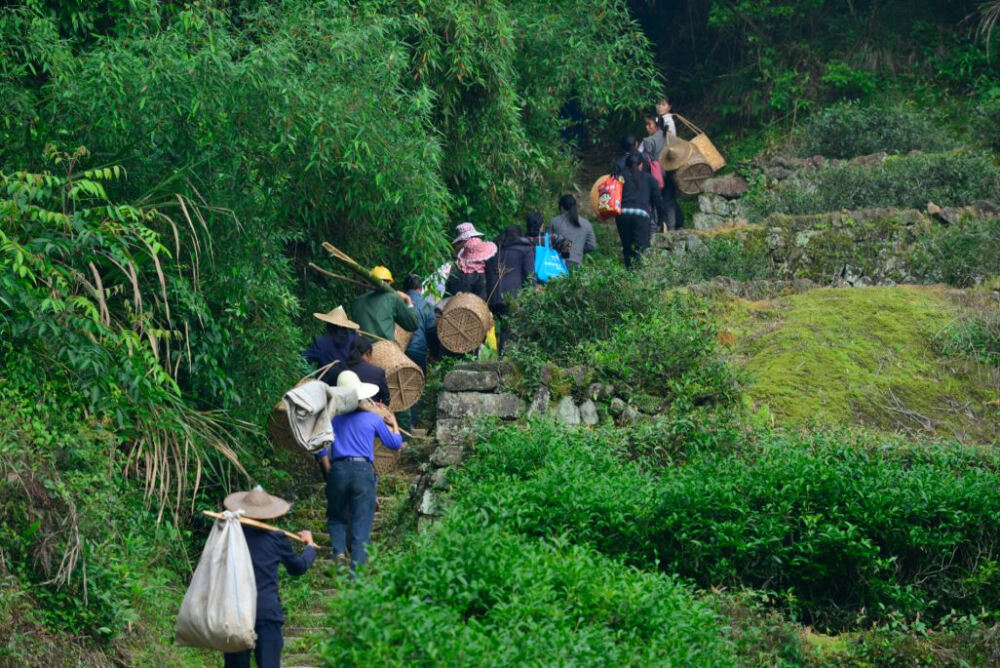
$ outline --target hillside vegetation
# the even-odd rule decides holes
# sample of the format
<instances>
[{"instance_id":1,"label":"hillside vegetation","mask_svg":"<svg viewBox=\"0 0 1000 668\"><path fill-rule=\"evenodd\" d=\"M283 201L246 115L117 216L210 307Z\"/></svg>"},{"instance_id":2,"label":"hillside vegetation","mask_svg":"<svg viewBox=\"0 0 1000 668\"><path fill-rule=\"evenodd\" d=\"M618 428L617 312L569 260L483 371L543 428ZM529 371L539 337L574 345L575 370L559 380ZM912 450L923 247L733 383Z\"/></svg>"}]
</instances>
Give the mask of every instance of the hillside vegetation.
<instances>
[{"instance_id":1,"label":"hillside vegetation","mask_svg":"<svg viewBox=\"0 0 1000 668\"><path fill-rule=\"evenodd\" d=\"M1000 81L996 2L599 2L204 0L167 3L27 0L0 8L0 527L0 666L200 666L217 664L217 654L172 647L173 619L208 529L197 513L253 482L300 503L288 522L319 529L324 502L307 466L274 449L261 432L271 406L307 369L299 354L317 328L308 315L350 301L355 288L309 272L330 240L363 263L427 275L446 258L451 228L466 219L492 234L534 208L551 215L558 194L588 188L581 174L607 170L602 140L650 106L663 86L707 128L747 184L720 227L661 235L635 271L624 270L612 226L597 223L600 249L568 277L518 295L503 323L511 328L504 387L527 405L543 384L550 400L595 403L595 427L559 425L553 409L513 423L471 423L462 465L441 468L440 520L419 530L409 482L431 452L417 443L398 476L387 478L371 567L351 582L321 563L303 583L284 582L291 629L318 615L317 632L293 643L330 666L629 665L991 665L1000 663L1000 505L997 451L1000 420ZM431 369L424 413L432 415L450 359Z\"/></svg>"}]
</instances>

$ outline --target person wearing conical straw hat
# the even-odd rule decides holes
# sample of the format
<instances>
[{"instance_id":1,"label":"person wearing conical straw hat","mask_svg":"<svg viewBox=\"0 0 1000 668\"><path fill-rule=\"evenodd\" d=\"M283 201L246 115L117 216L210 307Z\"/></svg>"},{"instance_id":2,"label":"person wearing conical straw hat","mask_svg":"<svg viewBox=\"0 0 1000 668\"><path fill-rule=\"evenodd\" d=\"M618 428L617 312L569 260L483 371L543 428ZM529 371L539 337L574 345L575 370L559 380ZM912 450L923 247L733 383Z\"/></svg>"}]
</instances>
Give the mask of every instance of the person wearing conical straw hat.
<instances>
[{"instance_id":1,"label":"person wearing conical straw hat","mask_svg":"<svg viewBox=\"0 0 1000 668\"><path fill-rule=\"evenodd\" d=\"M326 324L326 334L315 339L310 347L302 353L307 360L318 368L334 363L332 367L323 373L319 379L330 385L335 385L337 376L341 372L347 369L351 350L358 337L359 324L349 319L346 312L342 306L338 306L327 313L314 313L313 316Z\"/></svg>"},{"instance_id":2,"label":"person wearing conical straw hat","mask_svg":"<svg viewBox=\"0 0 1000 668\"><path fill-rule=\"evenodd\" d=\"M357 321L364 336L373 335L378 339L395 341L395 325L399 324L405 331L412 332L417 329L419 322L408 295L399 291L389 292L382 290L370 290L357 297L352 304L352 316ZM388 267L378 266L371 270L371 276L392 285L393 277Z\"/></svg>"},{"instance_id":3,"label":"person wearing conical straw hat","mask_svg":"<svg viewBox=\"0 0 1000 668\"><path fill-rule=\"evenodd\" d=\"M397 450L402 447L402 439L395 417L387 411L384 418L377 413L359 407L356 411L334 417L332 421L335 438L329 450L316 453L326 471L327 522L334 558L342 560L349 547L352 571L367 561L366 547L371 541L371 532L376 506L376 481L374 469L374 440L377 435L389 450ZM363 382L353 371L344 371L338 377L337 386L354 390L362 403L378 394L378 386Z\"/></svg>"},{"instance_id":4,"label":"person wearing conical straw hat","mask_svg":"<svg viewBox=\"0 0 1000 668\"><path fill-rule=\"evenodd\" d=\"M253 652L258 668L280 668L283 643L282 631L284 616L278 592L278 566L283 565L292 576L303 575L316 559L316 546L309 531L300 531L299 536L306 545L301 554L296 554L284 532L267 530L244 525L243 529L253 566L257 592L255 631L257 635L257 642ZM258 485L253 490L231 493L224 501L224 506L231 511L243 510L243 517L259 520L272 520L288 512L290 504L285 500L267 493ZM224 668L250 668L251 649L240 652L224 653Z\"/></svg>"}]
</instances>

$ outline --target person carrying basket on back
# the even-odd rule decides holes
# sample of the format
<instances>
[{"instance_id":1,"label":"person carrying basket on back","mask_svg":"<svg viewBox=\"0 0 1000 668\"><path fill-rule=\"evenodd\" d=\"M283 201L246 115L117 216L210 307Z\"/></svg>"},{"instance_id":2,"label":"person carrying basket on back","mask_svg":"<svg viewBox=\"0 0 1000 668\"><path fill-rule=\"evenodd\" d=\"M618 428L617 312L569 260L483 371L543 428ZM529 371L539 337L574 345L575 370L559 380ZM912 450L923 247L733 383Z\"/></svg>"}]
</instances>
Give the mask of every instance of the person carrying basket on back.
<instances>
[{"instance_id":1,"label":"person carrying basket on back","mask_svg":"<svg viewBox=\"0 0 1000 668\"><path fill-rule=\"evenodd\" d=\"M371 533L376 507L376 478L374 468L374 440L377 436L389 450L399 450L402 446L402 438L394 415L386 410L384 417L364 409L362 404L376 395L379 389L376 385L362 382L353 371L344 371L338 376L337 387L355 389L359 402L359 408L352 412L334 417L332 423L335 438L329 450L324 449L315 454L326 471L327 523L334 558L343 561L349 548L351 571L367 562L366 546L371 543Z\"/></svg>"}]
</instances>

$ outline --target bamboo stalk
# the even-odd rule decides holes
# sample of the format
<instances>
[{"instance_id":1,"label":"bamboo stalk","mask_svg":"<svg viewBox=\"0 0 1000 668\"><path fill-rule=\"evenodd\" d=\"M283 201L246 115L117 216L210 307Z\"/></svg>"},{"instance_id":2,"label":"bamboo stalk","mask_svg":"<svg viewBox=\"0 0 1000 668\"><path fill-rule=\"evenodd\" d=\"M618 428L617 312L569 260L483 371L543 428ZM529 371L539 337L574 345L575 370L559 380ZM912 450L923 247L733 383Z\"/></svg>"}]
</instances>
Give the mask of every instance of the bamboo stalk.
<instances>
[{"instance_id":1,"label":"bamboo stalk","mask_svg":"<svg viewBox=\"0 0 1000 668\"><path fill-rule=\"evenodd\" d=\"M279 531L283 533L289 538L300 542L304 542L299 535L283 529L249 518L240 516L238 521L242 524L265 530L274 531ZM224 514L206 510L202 510L204 515L218 519L226 519Z\"/></svg>"},{"instance_id":2,"label":"bamboo stalk","mask_svg":"<svg viewBox=\"0 0 1000 668\"><path fill-rule=\"evenodd\" d=\"M368 282L361 281L328 271L311 262L307 265L312 269L326 276L337 279L362 287L373 289L375 286Z\"/></svg>"},{"instance_id":3,"label":"bamboo stalk","mask_svg":"<svg viewBox=\"0 0 1000 668\"><path fill-rule=\"evenodd\" d=\"M369 282L377 289L395 294L395 290L388 284L382 280L371 275L371 272L363 267L349 256L328 242L323 242L322 247L335 259L347 268L358 275L364 280Z\"/></svg>"}]
</instances>

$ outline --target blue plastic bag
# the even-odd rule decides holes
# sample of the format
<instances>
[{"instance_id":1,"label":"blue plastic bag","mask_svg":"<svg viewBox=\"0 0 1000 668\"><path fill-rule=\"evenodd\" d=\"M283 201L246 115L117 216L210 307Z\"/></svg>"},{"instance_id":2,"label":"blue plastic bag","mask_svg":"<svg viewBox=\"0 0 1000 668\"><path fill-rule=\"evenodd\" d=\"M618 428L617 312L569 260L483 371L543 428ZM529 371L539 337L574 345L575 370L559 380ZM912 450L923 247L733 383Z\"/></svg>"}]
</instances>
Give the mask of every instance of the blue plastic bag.
<instances>
[{"instance_id":1,"label":"blue plastic bag","mask_svg":"<svg viewBox=\"0 0 1000 668\"><path fill-rule=\"evenodd\" d=\"M540 244L535 248L535 273L538 280L543 283L547 282L552 279L560 277L568 274L568 270L566 265L556 250L551 247L549 234L547 232L544 237L545 241L544 245Z\"/></svg>"}]
</instances>

